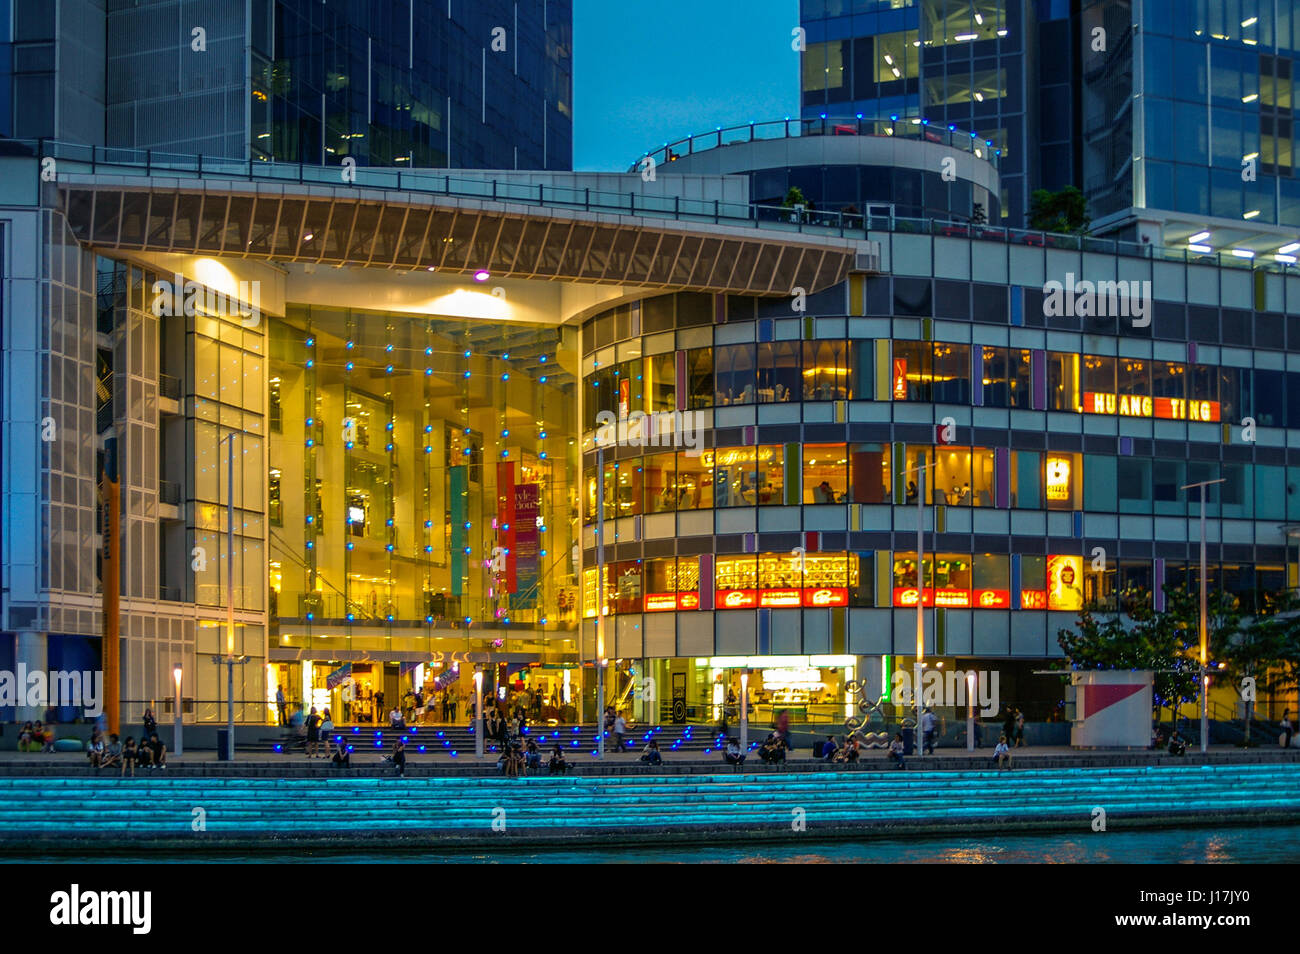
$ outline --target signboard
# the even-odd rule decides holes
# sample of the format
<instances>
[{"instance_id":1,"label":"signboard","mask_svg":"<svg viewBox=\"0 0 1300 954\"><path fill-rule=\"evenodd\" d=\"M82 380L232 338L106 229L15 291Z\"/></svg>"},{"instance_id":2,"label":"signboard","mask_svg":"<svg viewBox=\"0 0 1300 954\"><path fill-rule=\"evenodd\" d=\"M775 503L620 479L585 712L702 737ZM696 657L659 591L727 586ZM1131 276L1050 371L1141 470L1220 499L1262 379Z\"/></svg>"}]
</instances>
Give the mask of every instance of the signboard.
<instances>
[{"instance_id":1,"label":"signboard","mask_svg":"<svg viewBox=\"0 0 1300 954\"><path fill-rule=\"evenodd\" d=\"M1188 400L1177 398L1124 395L1101 392L1084 392L1083 410L1088 413L1202 422L1219 422L1221 405L1214 401Z\"/></svg>"},{"instance_id":2,"label":"signboard","mask_svg":"<svg viewBox=\"0 0 1300 954\"><path fill-rule=\"evenodd\" d=\"M1048 610L1078 611L1083 608L1082 573L1082 557L1067 555L1050 555L1047 562L1047 594Z\"/></svg>"},{"instance_id":3,"label":"signboard","mask_svg":"<svg viewBox=\"0 0 1300 954\"><path fill-rule=\"evenodd\" d=\"M791 588L717 590L715 606L719 609L736 609L760 607L772 608L848 606L849 592L847 587L793 587Z\"/></svg>"},{"instance_id":4,"label":"signboard","mask_svg":"<svg viewBox=\"0 0 1300 954\"><path fill-rule=\"evenodd\" d=\"M893 358L893 395L895 400L907 400L908 395L907 380L907 358Z\"/></svg>"},{"instance_id":5,"label":"signboard","mask_svg":"<svg viewBox=\"0 0 1300 954\"><path fill-rule=\"evenodd\" d=\"M351 663L346 663L337 669L329 673L326 678L326 686L327 690L332 690L351 678L352 667Z\"/></svg>"},{"instance_id":6,"label":"signboard","mask_svg":"<svg viewBox=\"0 0 1300 954\"><path fill-rule=\"evenodd\" d=\"M646 612L657 612L681 610L695 610L699 608L699 597L697 592L681 592L679 593L655 593L647 594L644 598L644 608Z\"/></svg>"},{"instance_id":7,"label":"signboard","mask_svg":"<svg viewBox=\"0 0 1300 954\"><path fill-rule=\"evenodd\" d=\"M539 538L538 519L540 508L540 495L538 483L518 485L515 489L515 502L514 523L512 527L514 542L511 555L515 557L516 579L516 597L511 603L518 608L532 608L537 605L539 573Z\"/></svg>"},{"instance_id":8,"label":"signboard","mask_svg":"<svg viewBox=\"0 0 1300 954\"><path fill-rule=\"evenodd\" d=\"M969 590L946 588L935 589L927 587L924 594L924 605L954 608L998 608L1003 609L1010 608L1010 591L998 589ZM893 591L893 605L897 607L916 607L918 596L916 587L895 587Z\"/></svg>"}]
</instances>

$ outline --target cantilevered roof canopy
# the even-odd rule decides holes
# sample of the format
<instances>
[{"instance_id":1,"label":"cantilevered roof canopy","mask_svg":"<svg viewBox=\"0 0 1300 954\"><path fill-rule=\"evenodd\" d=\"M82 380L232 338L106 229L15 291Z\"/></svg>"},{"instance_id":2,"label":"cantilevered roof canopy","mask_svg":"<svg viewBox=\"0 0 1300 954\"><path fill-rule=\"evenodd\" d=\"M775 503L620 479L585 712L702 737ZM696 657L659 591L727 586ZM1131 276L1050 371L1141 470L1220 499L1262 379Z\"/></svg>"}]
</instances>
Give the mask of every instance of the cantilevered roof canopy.
<instances>
[{"instance_id":1,"label":"cantilevered roof canopy","mask_svg":"<svg viewBox=\"0 0 1300 954\"><path fill-rule=\"evenodd\" d=\"M61 174L58 182L72 229L80 241L94 247L317 263L470 273L487 268L493 277L596 282L669 289L785 295L798 286L811 293L843 281L852 267L859 243L837 236L822 236L755 224L748 226L442 196L421 193L295 183L267 184L228 180Z\"/></svg>"}]
</instances>

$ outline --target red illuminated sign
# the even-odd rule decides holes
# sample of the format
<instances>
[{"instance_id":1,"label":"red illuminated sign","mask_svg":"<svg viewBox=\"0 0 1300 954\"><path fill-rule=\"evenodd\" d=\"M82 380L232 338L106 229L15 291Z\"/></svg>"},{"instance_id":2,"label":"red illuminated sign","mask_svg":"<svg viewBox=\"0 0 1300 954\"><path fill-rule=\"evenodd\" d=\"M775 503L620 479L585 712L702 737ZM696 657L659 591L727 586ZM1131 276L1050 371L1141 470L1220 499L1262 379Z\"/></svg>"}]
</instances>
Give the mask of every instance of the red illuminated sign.
<instances>
[{"instance_id":1,"label":"red illuminated sign","mask_svg":"<svg viewBox=\"0 0 1300 954\"><path fill-rule=\"evenodd\" d=\"M893 391L895 400L906 400L908 396L907 379L907 358L894 358L893 363Z\"/></svg>"},{"instance_id":2,"label":"red illuminated sign","mask_svg":"<svg viewBox=\"0 0 1300 954\"><path fill-rule=\"evenodd\" d=\"M804 588L803 593L803 605L810 607L848 606L848 588L824 587L822 588Z\"/></svg>"},{"instance_id":3,"label":"red illuminated sign","mask_svg":"<svg viewBox=\"0 0 1300 954\"><path fill-rule=\"evenodd\" d=\"M1047 592L1044 590L1021 590L1021 609L1047 609Z\"/></svg>"},{"instance_id":4,"label":"red illuminated sign","mask_svg":"<svg viewBox=\"0 0 1300 954\"><path fill-rule=\"evenodd\" d=\"M680 610L693 610L699 608L699 597L697 593L691 592L683 592L681 593L657 593L647 594L644 599L644 607L646 612L658 612Z\"/></svg>"},{"instance_id":5,"label":"red illuminated sign","mask_svg":"<svg viewBox=\"0 0 1300 954\"><path fill-rule=\"evenodd\" d=\"M763 607L796 607L801 605L801 591L797 589L763 589L759 595L759 605Z\"/></svg>"},{"instance_id":6,"label":"red illuminated sign","mask_svg":"<svg viewBox=\"0 0 1300 954\"><path fill-rule=\"evenodd\" d=\"M1124 395L1101 392L1083 392L1083 410L1088 413L1105 414L1133 417L1150 417L1173 420L1188 420L1196 422L1219 422L1221 406L1219 402L1191 400L1177 398Z\"/></svg>"},{"instance_id":7,"label":"red illuminated sign","mask_svg":"<svg viewBox=\"0 0 1300 954\"><path fill-rule=\"evenodd\" d=\"M719 609L750 608L757 606L758 600L758 590L722 590L717 592L716 604Z\"/></svg>"},{"instance_id":8,"label":"red illuminated sign","mask_svg":"<svg viewBox=\"0 0 1300 954\"><path fill-rule=\"evenodd\" d=\"M936 591L932 588L925 588L925 605L954 608L1009 608L1011 601L1009 591L993 589L975 591L941 588ZM913 587L895 587L893 591L893 605L901 607L915 607L917 603L917 589Z\"/></svg>"}]
</instances>

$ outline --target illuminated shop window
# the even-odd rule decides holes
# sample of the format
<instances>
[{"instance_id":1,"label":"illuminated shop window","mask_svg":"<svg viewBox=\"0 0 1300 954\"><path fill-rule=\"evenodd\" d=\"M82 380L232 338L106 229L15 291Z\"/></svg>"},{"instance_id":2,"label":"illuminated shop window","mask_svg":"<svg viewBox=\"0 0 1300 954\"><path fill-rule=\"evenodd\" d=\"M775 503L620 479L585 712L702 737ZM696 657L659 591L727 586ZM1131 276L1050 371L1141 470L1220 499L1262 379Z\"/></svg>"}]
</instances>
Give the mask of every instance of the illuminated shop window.
<instances>
[{"instance_id":1,"label":"illuminated shop window","mask_svg":"<svg viewBox=\"0 0 1300 954\"><path fill-rule=\"evenodd\" d=\"M842 503L846 501L848 467L847 444L805 444L802 449L803 457L803 501L810 504L827 504Z\"/></svg>"}]
</instances>

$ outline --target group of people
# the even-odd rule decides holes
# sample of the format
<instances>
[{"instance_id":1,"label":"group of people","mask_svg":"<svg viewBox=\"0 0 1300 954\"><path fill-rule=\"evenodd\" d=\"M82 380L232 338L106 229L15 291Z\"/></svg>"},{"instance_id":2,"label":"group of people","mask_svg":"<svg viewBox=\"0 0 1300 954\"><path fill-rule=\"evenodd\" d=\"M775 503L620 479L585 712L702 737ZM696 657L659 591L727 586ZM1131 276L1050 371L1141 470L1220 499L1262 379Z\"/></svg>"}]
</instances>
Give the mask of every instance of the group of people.
<instances>
[{"instance_id":1,"label":"group of people","mask_svg":"<svg viewBox=\"0 0 1300 954\"><path fill-rule=\"evenodd\" d=\"M53 725L44 725L39 719L34 722L30 721L25 723L19 733L18 740L18 752L54 752L55 731Z\"/></svg>"},{"instance_id":2,"label":"group of people","mask_svg":"<svg viewBox=\"0 0 1300 954\"><path fill-rule=\"evenodd\" d=\"M1152 742L1151 749L1158 751L1164 748L1170 755L1183 756L1187 754L1187 741L1175 727L1166 737L1164 729L1158 727L1155 731Z\"/></svg>"}]
</instances>

